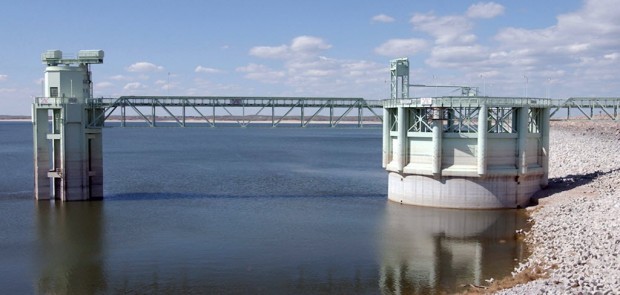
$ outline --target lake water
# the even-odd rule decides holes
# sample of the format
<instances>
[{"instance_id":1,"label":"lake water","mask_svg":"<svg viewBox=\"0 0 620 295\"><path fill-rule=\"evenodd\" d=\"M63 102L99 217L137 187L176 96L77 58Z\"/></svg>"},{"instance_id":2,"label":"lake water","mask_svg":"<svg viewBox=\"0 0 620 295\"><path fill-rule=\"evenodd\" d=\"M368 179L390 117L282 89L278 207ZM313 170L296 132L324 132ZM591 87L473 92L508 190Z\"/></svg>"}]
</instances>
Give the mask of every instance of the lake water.
<instances>
[{"instance_id":1,"label":"lake water","mask_svg":"<svg viewBox=\"0 0 620 295\"><path fill-rule=\"evenodd\" d=\"M381 133L380 129L276 128L117 128L104 129L104 201L65 203L33 201L32 128L30 124L1 122L0 130L0 294L180 293L213 294L420 294L462 291L465 284L483 284L485 279L508 275L518 259L525 258L523 244L515 239L515 231L526 226L523 212L512 210L463 211L405 206L387 201L387 174L381 167Z\"/></svg>"}]
</instances>

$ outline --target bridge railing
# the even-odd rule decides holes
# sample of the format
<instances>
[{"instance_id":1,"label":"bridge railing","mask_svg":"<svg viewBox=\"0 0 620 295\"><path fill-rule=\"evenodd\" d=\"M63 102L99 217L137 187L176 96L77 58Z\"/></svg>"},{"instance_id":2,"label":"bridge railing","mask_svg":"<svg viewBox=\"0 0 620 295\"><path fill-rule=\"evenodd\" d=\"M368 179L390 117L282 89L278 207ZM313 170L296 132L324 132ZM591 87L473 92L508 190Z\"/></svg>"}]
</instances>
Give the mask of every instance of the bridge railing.
<instances>
[{"instance_id":1,"label":"bridge railing","mask_svg":"<svg viewBox=\"0 0 620 295\"><path fill-rule=\"evenodd\" d=\"M383 106L389 108L401 106L418 107L477 107L484 104L491 104L494 106L512 107L517 107L525 105L547 107L551 109L551 119L558 120L620 120L619 110L620 108L620 97L576 97L565 99L531 98L515 97L470 97L456 96L454 97L435 97L421 98L389 99L383 101Z\"/></svg>"},{"instance_id":2,"label":"bridge railing","mask_svg":"<svg viewBox=\"0 0 620 295\"><path fill-rule=\"evenodd\" d=\"M516 107L528 105L535 106L549 107L553 105L552 99L540 98L499 97L463 96L444 96L442 97L414 98L400 99L389 99L383 101L383 106L390 108L405 105L413 107L477 107L483 105L503 106L508 107Z\"/></svg>"},{"instance_id":3,"label":"bridge railing","mask_svg":"<svg viewBox=\"0 0 620 295\"><path fill-rule=\"evenodd\" d=\"M79 102L78 98L74 97L34 97L34 102L37 106L41 107L42 106L49 106L56 107L60 106L64 104L75 104L79 103Z\"/></svg>"}]
</instances>

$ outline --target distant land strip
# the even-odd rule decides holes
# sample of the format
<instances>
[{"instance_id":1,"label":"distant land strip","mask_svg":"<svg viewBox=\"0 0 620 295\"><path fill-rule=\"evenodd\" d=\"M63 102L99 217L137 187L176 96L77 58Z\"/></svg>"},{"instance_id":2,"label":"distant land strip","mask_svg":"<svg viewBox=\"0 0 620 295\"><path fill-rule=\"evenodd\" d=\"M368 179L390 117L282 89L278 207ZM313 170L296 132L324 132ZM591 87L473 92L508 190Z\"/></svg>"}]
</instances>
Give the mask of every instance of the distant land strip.
<instances>
[{"instance_id":1,"label":"distant land strip","mask_svg":"<svg viewBox=\"0 0 620 295\"><path fill-rule=\"evenodd\" d=\"M214 117L216 121L272 121L272 116L232 116L228 115L228 116L219 115ZM0 115L0 121L30 121L32 116L26 115ZM285 117L275 116L273 120L292 121L301 121L301 116L287 116ZM371 122L381 123L380 117L372 116L363 116L362 121L366 123ZM310 122L329 122L329 116L315 116ZM357 122L358 118L357 116L345 116L340 119L340 122ZM190 121L194 122L201 121L205 121L204 117L196 116L186 116L186 121ZM126 121L145 121L141 116L135 116L125 116ZM175 119L170 116L156 116L156 121L174 121ZM111 116L106 120L111 121L119 121L123 118L120 116ZM339 117L335 116L331 118L334 123ZM210 120L214 119L213 115L205 117ZM304 117L304 121L308 121L308 117ZM181 119L182 117L178 115L177 119ZM150 120L153 117L147 116Z\"/></svg>"}]
</instances>

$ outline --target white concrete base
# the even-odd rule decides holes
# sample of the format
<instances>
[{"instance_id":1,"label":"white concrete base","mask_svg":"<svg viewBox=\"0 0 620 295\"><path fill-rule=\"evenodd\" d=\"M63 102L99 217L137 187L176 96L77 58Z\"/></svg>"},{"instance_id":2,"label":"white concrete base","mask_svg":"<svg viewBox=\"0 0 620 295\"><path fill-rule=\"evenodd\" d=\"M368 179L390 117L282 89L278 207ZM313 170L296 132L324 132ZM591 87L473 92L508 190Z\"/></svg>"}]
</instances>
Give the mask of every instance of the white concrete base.
<instances>
[{"instance_id":1,"label":"white concrete base","mask_svg":"<svg viewBox=\"0 0 620 295\"><path fill-rule=\"evenodd\" d=\"M530 197L540 189L540 184L544 174L531 174L518 177L512 176L466 177L453 177L449 176L437 177L418 175L404 175L394 172L389 172L388 180L388 199L399 203L412 205L449 208L471 209L517 208L526 206L530 202Z\"/></svg>"}]
</instances>

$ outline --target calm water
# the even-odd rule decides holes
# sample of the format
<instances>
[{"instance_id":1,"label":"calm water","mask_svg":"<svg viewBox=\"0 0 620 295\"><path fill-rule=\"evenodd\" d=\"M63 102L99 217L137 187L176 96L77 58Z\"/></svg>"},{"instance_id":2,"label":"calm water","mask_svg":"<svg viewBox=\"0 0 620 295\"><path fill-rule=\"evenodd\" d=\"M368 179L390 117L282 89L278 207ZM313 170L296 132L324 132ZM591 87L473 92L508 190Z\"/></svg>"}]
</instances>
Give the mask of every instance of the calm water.
<instances>
[{"instance_id":1,"label":"calm water","mask_svg":"<svg viewBox=\"0 0 620 295\"><path fill-rule=\"evenodd\" d=\"M0 126L0 294L180 293L301 294L333 293L344 294L418 294L460 291L463 284L484 283L484 279L507 275L523 252L523 246L514 240L514 231L524 226L524 216L518 211L475 211L443 210L405 206L386 201L387 175L380 166L381 130L335 129L148 128L104 129L105 201L73 203L35 202L32 198L32 133L30 123L4 123Z\"/></svg>"}]
</instances>

